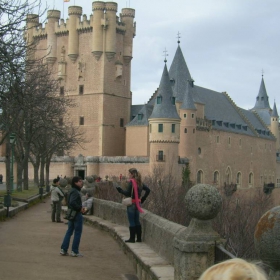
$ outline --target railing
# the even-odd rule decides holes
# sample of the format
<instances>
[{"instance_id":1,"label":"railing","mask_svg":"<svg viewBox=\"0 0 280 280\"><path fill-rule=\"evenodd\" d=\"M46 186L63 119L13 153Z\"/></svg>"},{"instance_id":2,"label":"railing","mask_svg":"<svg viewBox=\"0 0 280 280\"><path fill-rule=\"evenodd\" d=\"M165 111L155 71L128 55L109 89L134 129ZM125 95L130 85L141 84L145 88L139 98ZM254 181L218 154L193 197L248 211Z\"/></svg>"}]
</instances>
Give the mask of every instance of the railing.
<instances>
[{"instance_id":1,"label":"railing","mask_svg":"<svg viewBox=\"0 0 280 280\"><path fill-rule=\"evenodd\" d=\"M221 244L215 246L215 258L214 263L216 264L223 261L235 258L237 257L235 256L224 248Z\"/></svg>"}]
</instances>

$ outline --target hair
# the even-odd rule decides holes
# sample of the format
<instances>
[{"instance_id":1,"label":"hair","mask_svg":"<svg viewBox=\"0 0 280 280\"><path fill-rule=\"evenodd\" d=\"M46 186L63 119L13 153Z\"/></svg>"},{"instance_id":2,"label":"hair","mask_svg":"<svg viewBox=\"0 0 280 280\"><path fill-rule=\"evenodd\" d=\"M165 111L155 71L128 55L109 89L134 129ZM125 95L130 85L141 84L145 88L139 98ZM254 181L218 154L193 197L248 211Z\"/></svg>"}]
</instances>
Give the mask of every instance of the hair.
<instances>
[{"instance_id":1,"label":"hair","mask_svg":"<svg viewBox=\"0 0 280 280\"><path fill-rule=\"evenodd\" d=\"M136 180L138 187L142 187L143 183L142 182L140 171L139 173L136 168L130 168L129 171L129 173L131 173L133 178Z\"/></svg>"},{"instance_id":2,"label":"hair","mask_svg":"<svg viewBox=\"0 0 280 280\"><path fill-rule=\"evenodd\" d=\"M74 176L72 179L72 184L71 185L72 187L76 187L76 184L74 184L81 180L83 179L79 176Z\"/></svg>"},{"instance_id":3,"label":"hair","mask_svg":"<svg viewBox=\"0 0 280 280\"><path fill-rule=\"evenodd\" d=\"M87 197L92 197L91 193L87 192L85 195L89 196Z\"/></svg>"},{"instance_id":4,"label":"hair","mask_svg":"<svg viewBox=\"0 0 280 280\"><path fill-rule=\"evenodd\" d=\"M53 178L53 182L55 185L58 181L59 183L59 179L55 178L54 180Z\"/></svg>"},{"instance_id":5,"label":"hair","mask_svg":"<svg viewBox=\"0 0 280 280\"><path fill-rule=\"evenodd\" d=\"M261 268L254 264L248 262L242 259L235 258L217 264L209 268L200 276L199 280L221 280L225 279L230 280L245 280L249 279L254 280L266 280L267 278L266 274Z\"/></svg>"}]
</instances>

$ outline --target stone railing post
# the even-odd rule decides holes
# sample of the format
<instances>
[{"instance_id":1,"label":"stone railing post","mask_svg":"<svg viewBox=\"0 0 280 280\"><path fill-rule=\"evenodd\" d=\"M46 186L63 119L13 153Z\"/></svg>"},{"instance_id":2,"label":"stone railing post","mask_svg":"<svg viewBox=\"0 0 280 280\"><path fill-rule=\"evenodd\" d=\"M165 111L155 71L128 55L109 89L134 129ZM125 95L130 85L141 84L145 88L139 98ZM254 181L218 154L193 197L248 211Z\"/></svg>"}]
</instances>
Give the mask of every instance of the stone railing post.
<instances>
[{"instance_id":1,"label":"stone railing post","mask_svg":"<svg viewBox=\"0 0 280 280\"><path fill-rule=\"evenodd\" d=\"M218 190L214 186L203 184L198 184L191 188L188 192L185 198L188 212L191 215L192 219L188 227L174 237L173 243L174 247L174 280L193 280L198 279L203 272L209 267L214 264L215 243L221 241L220 236L212 228L211 220L217 215L221 208L222 202L222 198Z\"/></svg>"},{"instance_id":2,"label":"stone railing post","mask_svg":"<svg viewBox=\"0 0 280 280\"><path fill-rule=\"evenodd\" d=\"M269 275L269 280L276 280L280 279L280 252L279 248L280 244L279 233L280 235L280 206L276 206L265 213L260 219L257 225L255 230L254 237L255 248L258 254L264 265L270 268Z\"/></svg>"}]
</instances>

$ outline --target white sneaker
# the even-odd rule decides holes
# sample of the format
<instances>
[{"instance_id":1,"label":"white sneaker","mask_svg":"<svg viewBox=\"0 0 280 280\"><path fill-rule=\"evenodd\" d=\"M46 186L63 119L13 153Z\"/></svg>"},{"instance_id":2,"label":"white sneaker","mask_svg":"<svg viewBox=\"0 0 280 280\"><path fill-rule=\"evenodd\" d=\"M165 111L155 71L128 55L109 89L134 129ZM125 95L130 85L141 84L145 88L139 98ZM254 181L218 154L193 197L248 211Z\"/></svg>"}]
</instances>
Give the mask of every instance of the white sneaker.
<instances>
[{"instance_id":1,"label":"white sneaker","mask_svg":"<svg viewBox=\"0 0 280 280\"><path fill-rule=\"evenodd\" d=\"M72 257L83 257L83 255L79 253L76 253L72 251L71 254Z\"/></svg>"},{"instance_id":2,"label":"white sneaker","mask_svg":"<svg viewBox=\"0 0 280 280\"><path fill-rule=\"evenodd\" d=\"M68 252L63 249L61 249L60 254L63 256L68 256L69 255Z\"/></svg>"}]
</instances>

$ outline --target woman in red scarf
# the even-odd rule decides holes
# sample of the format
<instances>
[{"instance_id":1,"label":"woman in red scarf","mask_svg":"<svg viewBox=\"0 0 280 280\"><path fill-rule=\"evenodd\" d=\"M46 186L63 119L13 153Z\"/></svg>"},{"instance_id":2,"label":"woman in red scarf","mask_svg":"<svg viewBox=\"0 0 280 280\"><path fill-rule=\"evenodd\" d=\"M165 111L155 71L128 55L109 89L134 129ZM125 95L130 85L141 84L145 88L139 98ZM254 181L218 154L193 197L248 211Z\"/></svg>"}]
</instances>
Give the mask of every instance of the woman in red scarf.
<instances>
[{"instance_id":1,"label":"woman in red scarf","mask_svg":"<svg viewBox=\"0 0 280 280\"><path fill-rule=\"evenodd\" d=\"M142 232L141 226L139 218L139 213L144 213L141 207L141 203L145 201L150 192L150 190L146 185L142 183L140 171L139 173L134 167L129 170L129 175L130 181L127 190L124 190L118 186L116 187L119 193L123 194L127 197L132 197L132 205L127 206L127 214L129 223L130 237L127 241L126 239L125 242L135 243L135 234L137 237L136 242L142 242L141 236ZM141 191L145 191L145 195L141 198Z\"/></svg>"}]
</instances>

